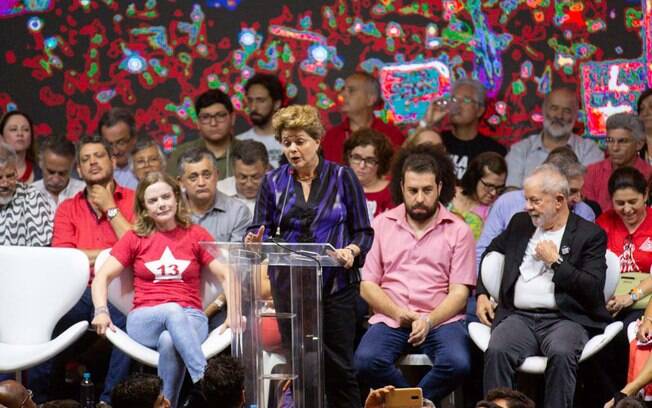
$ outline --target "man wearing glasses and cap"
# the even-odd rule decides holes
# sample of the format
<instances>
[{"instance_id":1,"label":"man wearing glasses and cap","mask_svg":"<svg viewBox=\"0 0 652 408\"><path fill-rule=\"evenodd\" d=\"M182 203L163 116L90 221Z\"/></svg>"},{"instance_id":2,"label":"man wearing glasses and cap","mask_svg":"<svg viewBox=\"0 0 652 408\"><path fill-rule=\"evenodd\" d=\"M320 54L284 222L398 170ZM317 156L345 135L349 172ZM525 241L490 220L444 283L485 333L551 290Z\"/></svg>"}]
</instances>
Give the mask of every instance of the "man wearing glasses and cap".
<instances>
[{"instance_id":1,"label":"man wearing glasses and cap","mask_svg":"<svg viewBox=\"0 0 652 408\"><path fill-rule=\"evenodd\" d=\"M455 165L457 178L461 180L471 160L480 153L488 151L496 152L504 157L508 150L496 141L478 132L478 126L485 110L485 88L479 81L465 78L453 83L451 89L451 97L447 99L438 99L433 102L427 111L425 119L420 122L421 126L430 128L439 124L448 115L451 129L441 133L444 144Z\"/></svg>"}]
</instances>

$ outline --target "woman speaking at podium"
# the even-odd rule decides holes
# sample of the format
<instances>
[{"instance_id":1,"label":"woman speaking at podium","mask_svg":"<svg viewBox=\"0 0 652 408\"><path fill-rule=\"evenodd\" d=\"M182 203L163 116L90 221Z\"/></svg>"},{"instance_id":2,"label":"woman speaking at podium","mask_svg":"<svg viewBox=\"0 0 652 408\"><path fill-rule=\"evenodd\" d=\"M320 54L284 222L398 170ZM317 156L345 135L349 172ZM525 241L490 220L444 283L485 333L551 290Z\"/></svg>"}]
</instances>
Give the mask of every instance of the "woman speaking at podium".
<instances>
[{"instance_id":1,"label":"woman speaking at podium","mask_svg":"<svg viewBox=\"0 0 652 408\"><path fill-rule=\"evenodd\" d=\"M273 118L274 135L281 144L288 163L268 173L261 184L257 199L253 222L245 239L245 243L259 242L266 239L288 243L329 243L336 249L334 255L341 267L324 267L323 272L322 288L323 300L323 341L326 396L330 407L360 407L360 397L353 364L354 341L356 316L355 303L359 288L360 276L358 270L362 265L373 240L373 231L370 225L364 193L354 172L349 168L324 160L319 154L319 148L324 129L317 110L310 106L293 105L278 111ZM288 343L290 334L288 325L278 322L284 343ZM274 299L277 308L282 297L277 289ZM273 296L275 291L275 280L270 271Z\"/></svg>"}]
</instances>

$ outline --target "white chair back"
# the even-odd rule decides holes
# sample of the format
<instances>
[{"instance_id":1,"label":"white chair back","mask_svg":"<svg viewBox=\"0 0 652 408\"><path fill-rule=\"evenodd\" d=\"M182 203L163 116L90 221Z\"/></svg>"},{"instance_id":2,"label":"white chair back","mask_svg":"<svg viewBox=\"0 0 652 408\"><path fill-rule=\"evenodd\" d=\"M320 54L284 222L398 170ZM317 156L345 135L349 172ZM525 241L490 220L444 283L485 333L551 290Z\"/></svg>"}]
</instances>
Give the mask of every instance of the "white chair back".
<instances>
[{"instance_id":1,"label":"white chair back","mask_svg":"<svg viewBox=\"0 0 652 408\"><path fill-rule=\"evenodd\" d=\"M504 262L504 254L497 252L489 252L483 259L481 269L482 272L481 276L482 282L485 288L490 295L492 297L497 301L499 300L499 296L503 272Z\"/></svg>"},{"instance_id":2,"label":"white chair back","mask_svg":"<svg viewBox=\"0 0 652 408\"><path fill-rule=\"evenodd\" d=\"M78 302L87 286L89 277L89 264L87 256L80 250L68 248L24 247L0 246L0 343L26 345L44 343L50 341L54 327L60 318Z\"/></svg>"},{"instance_id":3,"label":"white chair back","mask_svg":"<svg viewBox=\"0 0 652 408\"><path fill-rule=\"evenodd\" d=\"M607 250L605 255L606 259L607 267L604 290L605 301L608 301L612 297L616 290L620 277L620 262L618 256L610 250Z\"/></svg>"},{"instance_id":4,"label":"white chair back","mask_svg":"<svg viewBox=\"0 0 652 408\"><path fill-rule=\"evenodd\" d=\"M127 268L116 278L110 282L108 289L108 298L109 302L126 315L132 310L133 306L134 291L133 284L133 273L131 268ZM214 300L223 291L219 281L205 267L202 271L200 291L202 302L204 308ZM108 258L110 254L110 249L106 249L100 253L96 259L95 266L97 271Z\"/></svg>"}]
</instances>

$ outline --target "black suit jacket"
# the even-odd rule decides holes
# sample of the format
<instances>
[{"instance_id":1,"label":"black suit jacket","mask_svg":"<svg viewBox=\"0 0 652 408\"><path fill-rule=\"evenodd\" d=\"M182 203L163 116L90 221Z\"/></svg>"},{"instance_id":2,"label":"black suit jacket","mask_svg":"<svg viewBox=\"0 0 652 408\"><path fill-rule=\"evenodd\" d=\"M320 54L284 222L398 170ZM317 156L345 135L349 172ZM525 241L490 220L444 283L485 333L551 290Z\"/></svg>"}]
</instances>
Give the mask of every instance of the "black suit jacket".
<instances>
[{"instance_id":1,"label":"black suit jacket","mask_svg":"<svg viewBox=\"0 0 652 408\"><path fill-rule=\"evenodd\" d=\"M568 219L559 250L564 262L554 270L553 281L555 285L555 300L561 314L587 328L604 328L612 319L606 309L603 291L605 282L606 266L605 255L607 248L606 234L600 227L571 213ZM521 212L513 216L505 231L495 238L487 248L483 256L493 251L505 254L505 261L499 296L499 303L497 307L493 327L499 324L503 319L516 310L514 303L515 284L520 275L519 268L523 260L528 243L536 230L527 212ZM477 295L484 294L489 296L483 284L482 279L478 279Z\"/></svg>"}]
</instances>

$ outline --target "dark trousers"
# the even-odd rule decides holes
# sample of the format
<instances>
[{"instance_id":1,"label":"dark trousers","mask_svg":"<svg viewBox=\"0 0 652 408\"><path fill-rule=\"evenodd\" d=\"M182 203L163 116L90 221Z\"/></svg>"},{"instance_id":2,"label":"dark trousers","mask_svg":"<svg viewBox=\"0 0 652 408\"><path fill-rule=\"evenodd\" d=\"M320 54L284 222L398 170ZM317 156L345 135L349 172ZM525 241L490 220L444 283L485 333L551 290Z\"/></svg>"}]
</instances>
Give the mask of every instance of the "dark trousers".
<instances>
[{"instance_id":1,"label":"dark trousers","mask_svg":"<svg viewBox=\"0 0 652 408\"><path fill-rule=\"evenodd\" d=\"M407 342L411 331L407 328L392 328L383 323L379 323L371 325L364 336L355 354L355 365L359 373L360 378L374 388L380 388L390 384L400 388L411 387L395 364L396 360L404 353L425 353L433 363L433 367L419 382L418 387L422 388L425 397L436 403L452 392L459 385L470 371L469 337L464 320L460 320L431 329L421 346L413 347Z\"/></svg>"},{"instance_id":2,"label":"dark trousers","mask_svg":"<svg viewBox=\"0 0 652 408\"><path fill-rule=\"evenodd\" d=\"M519 311L503 319L492 332L488 348L485 354L484 386L485 394L490 390L497 387L505 387L514 388L515 371L527 357L543 354L548 360L545 375L545 392L544 408L557 408L572 407L576 383L577 366L584 346L588 340L588 333L581 325L565 318L561 314L554 312L539 313Z\"/></svg>"},{"instance_id":3,"label":"dark trousers","mask_svg":"<svg viewBox=\"0 0 652 408\"><path fill-rule=\"evenodd\" d=\"M113 388L120 382L128 376L131 360L126 354L116 348L113 348L110 359L108 371L105 380L104 389L98 400L110 403L110 394ZM91 289L87 288L78 302L67 314L63 316L57 324L54 330L53 337L58 335L74 324L80 321L86 320L90 322L93 318L94 307L92 302ZM50 372L52 368L52 359L51 359L29 370L29 386L34 393L36 401L45 402L48 393ZM126 317L114 307L110 304L108 304L111 319L114 325L123 330L126 328Z\"/></svg>"}]
</instances>

